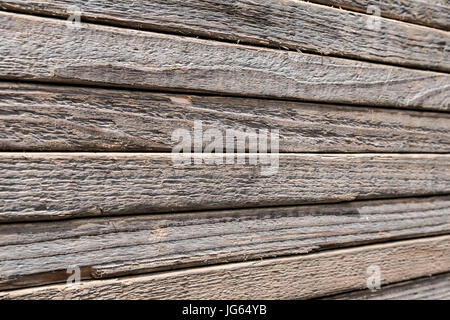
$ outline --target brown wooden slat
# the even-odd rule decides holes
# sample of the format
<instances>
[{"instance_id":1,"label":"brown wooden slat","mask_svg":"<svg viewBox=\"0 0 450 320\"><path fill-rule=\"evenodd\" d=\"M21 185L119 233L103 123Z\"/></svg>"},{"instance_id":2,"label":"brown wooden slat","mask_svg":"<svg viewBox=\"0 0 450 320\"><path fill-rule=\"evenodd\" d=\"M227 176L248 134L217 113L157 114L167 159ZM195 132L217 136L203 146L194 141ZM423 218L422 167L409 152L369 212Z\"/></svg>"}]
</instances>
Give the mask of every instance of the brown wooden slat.
<instances>
[{"instance_id":1,"label":"brown wooden slat","mask_svg":"<svg viewBox=\"0 0 450 320\"><path fill-rule=\"evenodd\" d=\"M176 36L87 24L79 29L67 28L65 21L1 12L0 17L0 36L4 39L0 46L0 79L30 80L154 89L212 92L231 95L271 97L364 105L448 110L450 105L450 75L439 73L414 70L356 61L268 49L258 48Z\"/></svg>"},{"instance_id":2,"label":"brown wooden slat","mask_svg":"<svg viewBox=\"0 0 450 320\"><path fill-rule=\"evenodd\" d=\"M0 299L157 299L290 299L313 298L336 293L366 288L368 275L367 271L368 267L379 266L381 285L450 271L450 236L437 237L344 249L308 255L229 264L153 274L143 276L81 282L79 286L63 284L25 289L0 293Z\"/></svg>"},{"instance_id":3,"label":"brown wooden slat","mask_svg":"<svg viewBox=\"0 0 450 320\"><path fill-rule=\"evenodd\" d=\"M450 35L443 31L381 18L378 29L370 16L301 1L289 0L211 0L207 1L195 0L175 0L131 1L125 0L83 1L69 0L43 1L15 0L13 1L0 1L0 8L69 18L73 5L78 6L84 18L90 21L173 32L236 41L330 54L379 62L446 71L450 71L450 52L446 50L446 43L450 43ZM423 5L416 8L418 1L409 1L403 0L399 7L393 6L392 0L381 6L384 11L392 10L417 11L425 8L432 8L431 13L444 19L448 25L448 8L436 5ZM424 16L431 14L429 10L420 12Z\"/></svg>"},{"instance_id":4,"label":"brown wooden slat","mask_svg":"<svg viewBox=\"0 0 450 320\"><path fill-rule=\"evenodd\" d=\"M5 222L119 214L136 214L197 209L290 205L317 202L335 202L347 200L442 194L448 194L450 184L449 155L385 154L283 154L269 154L257 159L257 164L248 164L248 153L243 165L234 160L234 164L214 164L217 159L224 160L224 154L191 154L195 161L190 164L175 164L172 153L0 153L0 221Z\"/></svg>"},{"instance_id":5,"label":"brown wooden slat","mask_svg":"<svg viewBox=\"0 0 450 320\"><path fill-rule=\"evenodd\" d=\"M113 276L229 262L314 252L319 250L349 246L380 241L389 241L418 236L427 236L450 232L450 197L441 197L366 201L327 205L265 208L142 216L81 219L53 222L8 224L0 225L0 289L9 289L67 280L67 267L74 265L81 267L83 279L105 278Z\"/></svg>"},{"instance_id":6,"label":"brown wooden slat","mask_svg":"<svg viewBox=\"0 0 450 320\"><path fill-rule=\"evenodd\" d=\"M224 142L227 131L244 135L250 130L279 130L279 152L450 152L450 115L441 113L406 111L375 108L350 107L270 100L152 93L143 91L109 90L74 87L0 83L0 150L13 151L169 151L179 142L171 138L176 129L184 128L193 133L194 121L202 121L202 132L212 128L220 130ZM203 146L211 142L205 136Z\"/></svg>"}]
</instances>

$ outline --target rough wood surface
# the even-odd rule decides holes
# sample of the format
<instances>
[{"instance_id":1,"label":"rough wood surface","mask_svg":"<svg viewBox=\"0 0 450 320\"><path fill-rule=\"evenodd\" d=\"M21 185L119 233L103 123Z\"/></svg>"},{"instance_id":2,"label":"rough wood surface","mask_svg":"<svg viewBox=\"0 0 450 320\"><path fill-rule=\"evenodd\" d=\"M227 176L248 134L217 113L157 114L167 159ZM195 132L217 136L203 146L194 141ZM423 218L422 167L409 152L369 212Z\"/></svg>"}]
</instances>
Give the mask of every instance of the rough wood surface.
<instances>
[{"instance_id":1,"label":"rough wood surface","mask_svg":"<svg viewBox=\"0 0 450 320\"><path fill-rule=\"evenodd\" d=\"M421 0L367 0L309 0L309 1L321 4L333 5L339 7L366 13L371 13L369 6L378 6L382 17L386 17L412 23L420 24L432 27L439 28L446 30L450 30L450 0L431 0L427 1Z\"/></svg>"},{"instance_id":2,"label":"rough wood surface","mask_svg":"<svg viewBox=\"0 0 450 320\"><path fill-rule=\"evenodd\" d=\"M0 45L0 77L4 79L31 80L102 85L111 85L136 88L212 92L231 95L260 96L364 105L448 110L450 106L450 76L446 74L408 69L343 59L246 46L97 25L85 24L81 28L67 27L65 21L4 12L0 12L0 36L3 40Z\"/></svg>"},{"instance_id":3,"label":"rough wood surface","mask_svg":"<svg viewBox=\"0 0 450 320\"><path fill-rule=\"evenodd\" d=\"M450 152L450 115L442 113L407 111L374 108L350 107L258 99L166 94L136 91L92 89L88 88L0 83L0 150L57 151L171 151L178 141L172 141L172 133L181 127L193 132L194 121L202 121L203 132L210 128L218 129L224 136L227 130L244 134L249 130L265 129L269 130L278 129L280 139L279 152ZM210 141L205 138L204 146Z\"/></svg>"},{"instance_id":4,"label":"rough wood surface","mask_svg":"<svg viewBox=\"0 0 450 320\"><path fill-rule=\"evenodd\" d=\"M0 1L0 7L13 10L63 17L70 17L73 4L78 6L83 19L154 30L159 30L236 41L323 53L400 65L415 66L430 69L450 71L450 52L446 50L446 44L450 43L450 34L443 31L381 18L376 28L372 16L294 0L215 0L203 1L199 0L117 1L85 1L67 0L45 1L13 0L15 1ZM427 5L434 8L438 15L448 19L448 9L435 5ZM383 8L389 7L390 0ZM405 7L410 9L413 4Z\"/></svg>"},{"instance_id":5,"label":"rough wood surface","mask_svg":"<svg viewBox=\"0 0 450 320\"><path fill-rule=\"evenodd\" d=\"M78 286L64 284L24 289L0 293L0 299L157 299L291 299L312 298L346 291L366 288L368 275L367 271L368 267L379 266L381 273L381 285L450 271L450 236L438 237L337 250L308 255L229 264L152 274L143 276L103 280L82 281Z\"/></svg>"},{"instance_id":6,"label":"rough wood surface","mask_svg":"<svg viewBox=\"0 0 450 320\"><path fill-rule=\"evenodd\" d=\"M269 154L258 159L258 164L240 164L234 159L235 164L210 164L217 159L223 159L225 154L190 154L194 159L192 164L175 164L171 153L0 153L0 222L123 214L137 214L197 209L289 205L317 202L334 202L361 199L443 194L450 194L450 155L382 154L281 154L277 160L277 154ZM272 162L266 165L267 159Z\"/></svg>"},{"instance_id":7,"label":"rough wood surface","mask_svg":"<svg viewBox=\"0 0 450 320\"><path fill-rule=\"evenodd\" d=\"M445 274L423 279L413 280L402 283L390 285L375 291L366 290L343 294L327 298L327 299L342 300L450 300L450 274Z\"/></svg>"},{"instance_id":8,"label":"rough wood surface","mask_svg":"<svg viewBox=\"0 0 450 320\"><path fill-rule=\"evenodd\" d=\"M9 224L0 225L0 289L8 289L66 281L68 268L75 265L81 267L83 279L105 278L114 276L212 264L314 252L320 250L380 241L385 241L420 236L450 233L450 197L435 197L431 198L367 201L328 205L249 209L207 212L109 218L80 219L54 222Z\"/></svg>"}]
</instances>

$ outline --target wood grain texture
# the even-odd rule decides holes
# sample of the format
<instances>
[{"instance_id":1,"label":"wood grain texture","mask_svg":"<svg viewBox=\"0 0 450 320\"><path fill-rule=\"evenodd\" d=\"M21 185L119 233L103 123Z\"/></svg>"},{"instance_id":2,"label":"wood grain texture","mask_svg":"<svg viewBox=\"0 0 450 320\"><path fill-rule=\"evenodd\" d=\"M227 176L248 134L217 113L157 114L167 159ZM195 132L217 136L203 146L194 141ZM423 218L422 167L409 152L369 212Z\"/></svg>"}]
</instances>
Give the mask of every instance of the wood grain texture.
<instances>
[{"instance_id":1,"label":"wood grain texture","mask_svg":"<svg viewBox=\"0 0 450 320\"><path fill-rule=\"evenodd\" d=\"M331 202L392 197L444 194L450 193L450 155L384 154L283 154L268 154L258 159L258 164L248 164L248 157L244 164L220 164L213 164L218 159L223 160L225 154L189 154L195 160L189 164L175 164L171 153L6 153L0 153L0 222L123 214L136 214L197 209L261 206L291 205L315 202Z\"/></svg>"},{"instance_id":2,"label":"wood grain texture","mask_svg":"<svg viewBox=\"0 0 450 320\"><path fill-rule=\"evenodd\" d=\"M295 0L187 0L129 1L125 0L113 1L85 1L67 0L45 1L13 0L15 1L0 1L0 7L12 10L63 17L70 17L73 4L78 6L83 18L93 22L97 22L173 32L227 40L322 53L393 64L439 70L450 71L450 52L446 50L446 44L450 44L450 34L442 31L380 18L380 28L375 29L371 16ZM448 13L448 8L438 11L439 5L430 5L441 17ZM408 1L403 0L402 6Z\"/></svg>"},{"instance_id":3,"label":"wood grain texture","mask_svg":"<svg viewBox=\"0 0 450 320\"><path fill-rule=\"evenodd\" d=\"M30 80L85 84L110 85L135 88L211 92L231 95L275 97L279 98L379 106L448 110L450 106L450 76L446 74L408 69L356 61L239 45L97 25L84 24L79 29L67 27L65 21L3 12L0 15L0 35L4 40L0 45L0 75L3 79Z\"/></svg>"},{"instance_id":4,"label":"wood grain texture","mask_svg":"<svg viewBox=\"0 0 450 320\"><path fill-rule=\"evenodd\" d=\"M244 135L248 130L279 129L279 152L450 152L450 115L441 113L405 111L375 108L351 107L269 100L170 94L161 94L139 91L93 89L89 88L0 83L0 150L57 151L171 151L179 140L172 140L172 133L181 127L193 132L194 121L202 121L203 133L208 129L218 129L224 137L227 130ZM210 141L205 137L203 147Z\"/></svg>"},{"instance_id":5,"label":"wood grain texture","mask_svg":"<svg viewBox=\"0 0 450 320\"><path fill-rule=\"evenodd\" d=\"M83 281L77 286L64 284L25 289L0 293L0 299L292 299L313 298L335 293L366 288L367 268L372 265L378 265L381 271L381 285L392 283L433 274L450 271L450 236L438 237L345 249L307 255L240 263L236 263L153 274L143 276L103 280Z\"/></svg>"},{"instance_id":6,"label":"wood grain texture","mask_svg":"<svg viewBox=\"0 0 450 320\"><path fill-rule=\"evenodd\" d=\"M309 0L309 1L321 4L333 5L339 7L366 13L368 13L369 6L374 5L378 6L381 12L381 16L417 24L420 24L436 28L440 28L446 30L450 30L450 0L434 0L430 1L418 0L385 0L381 1L377 0Z\"/></svg>"},{"instance_id":7,"label":"wood grain texture","mask_svg":"<svg viewBox=\"0 0 450 320\"><path fill-rule=\"evenodd\" d=\"M450 233L450 197L434 197L430 198L366 201L328 205L249 209L236 210L108 218L80 219L55 222L10 224L0 225L0 290L67 281L67 267L75 265L81 267L83 279L101 278L187 267L307 253L328 249L380 241L389 241L411 237Z\"/></svg>"},{"instance_id":8,"label":"wood grain texture","mask_svg":"<svg viewBox=\"0 0 450 320\"><path fill-rule=\"evenodd\" d=\"M413 280L402 283L395 284L384 287L379 290L372 291L368 290L354 292L350 293L342 294L328 298L326 299L341 300L450 300L450 274L445 274L423 279Z\"/></svg>"}]
</instances>

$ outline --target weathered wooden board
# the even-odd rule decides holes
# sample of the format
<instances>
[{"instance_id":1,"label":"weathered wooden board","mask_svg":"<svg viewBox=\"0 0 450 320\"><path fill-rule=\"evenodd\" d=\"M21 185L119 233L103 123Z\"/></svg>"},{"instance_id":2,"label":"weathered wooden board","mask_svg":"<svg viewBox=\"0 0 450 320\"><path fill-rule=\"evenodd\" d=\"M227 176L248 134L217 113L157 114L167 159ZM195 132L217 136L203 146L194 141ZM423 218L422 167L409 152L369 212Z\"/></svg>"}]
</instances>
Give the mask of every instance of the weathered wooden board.
<instances>
[{"instance_id":1,"label":"weathered wooden board","mask_svg":"<svg viewBox=\"0 0 450 320\"><path fill-rule=\"evenodd\" d=\"M377 13L369 6L379 6L381 16L399 20L428 26L437 28L441 28L445 30L450 30L450 0L433 0L429 1L419 0L385 0L381 1L377 0L309 0L309 1L321 4L333 5L339 7L366 13Z\"/></svg>"},{"instance_id":2,"label":"weathered wooden board","mask_svg":"<svg viewBox=\"0 0 450 320\"><path fill-rule=\"evenodd\" d=\"M83 19L95 22L99 21L153 30L159 30L250 43L330 54L387 63L450 71L450 52L446 50L446 44L450 43L450 33L382 18L375 22L371 16L337 9L301 1L287 0L213 0L205 2L200 0L118 1L83 1L69 0L43 1L16 0L12 1L0 1L0 7L15 10L69 18L74 5L78 6ZM440 9L441 17L447 11ZM438 5L428 5L437 9Z\"/></svg>"},{"instance_id":3,"label":"weathered wooden board","mask_svg":"<svg viewBox=\"0 0 450 320\"><path fill-rule=\"evenodd\" d=\"M174 158L171 153L6 153L0 153L0 222L121 214L136 214L197 209L261 206L291 205L315 202L332 202L362 199L441 194L450 194L450 155L388 154L279 154L269 154L257 159L258 164L249 164L246 158L244 164L239 164L234 156L234 164L214 164L215 160L224 160L224 154L190 154L194 159L193 164L178 164L173 162Z\"/></svg>"},{"instance_id":4,"label":"weathered wooden board","mask_svg":"<svg viewBox=\"0 0 450 320\"><path fill-rule=\"evenodd\" d=\"M403 283L395 284L384 287L379 290L372 291L368 290L354 292L352 293L342 294L328 298L326 299L343 300L450 300L450 274L446 274L422 279L408 281Z\"/></svg>"},{"instance_id":5,"label":"weathered wooden board","mask_svg":"<svg viewBox=\"0 0 450 320\"><path fill-rule=\"evenodd\" d=\"M369 201L327 205L250 209L128 217L83 219L53 222L9 224L0 225L0 289L9 289L55 282L67 281L67 270L71 265L80 267L84 279L98 278L212 264L314 252L320 250L373 242L450 233L450 196L444 197Z\"/></svg>"},{"instance_id":6,"label":"weathered wooden board","mask_svg":"<svg viewBox=\"0 0 450 320\"><path fill-rule=\"evenodd\" d=\"M433 274L450 271L450 236L438 237L337 250L308 255L229 264L153 274L143 276L81 282L78 286L64 284L24 289L0 293L0 299L164 299L289 299L312 298L335 293L366 288L369 267L379 266L381 285L397 282Z\"/></svg>"},{"instance_id":7,"label":"weathered wooden board","mask_svg":"<svg viewBox=\"0 0 450 320\"><path fill-rule=\"evenodd\" d=\"M170 151L179 142L172 140L172 133L181 127L193 132L195 121L202 121L203 132L212 128L220 130L225 137L226 130L243 134L251 130L279 130L279 152L450 152L450 115L441 113L405 111L376 108L350 107L270 100L169 94L159 94L142 91L108 90L89 88L0 83L0 150L57 151ZM210 141L205 138L204 146Z\"/></svg>"},{"instance_id":8,"label":"weathered wooden board","mask_svg":"<svg viewBox=\"0 0 450 320\"><path fill-rule=\"evenodd\" d=\"M67 27L65 21L4 12L0 14L0 36L3 40L0 45L0 77L4 79L31 80L155 89L212 92L231 95L272 97L363 105L449 110L450 105L450 75L432 72L414 70L364 62L246 46L97 25L84 25L78 29Z\"/></svg>"}]
</instances>

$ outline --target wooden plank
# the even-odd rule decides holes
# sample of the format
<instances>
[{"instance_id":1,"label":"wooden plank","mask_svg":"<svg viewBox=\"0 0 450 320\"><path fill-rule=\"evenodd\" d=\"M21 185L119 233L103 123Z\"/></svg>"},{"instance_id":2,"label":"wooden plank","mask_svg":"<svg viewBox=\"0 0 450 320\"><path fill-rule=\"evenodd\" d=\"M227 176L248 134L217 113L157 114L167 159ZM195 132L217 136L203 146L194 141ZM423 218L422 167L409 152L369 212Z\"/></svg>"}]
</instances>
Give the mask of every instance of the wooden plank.
<instances>
[{"instance_id":1,"label":"wooden plank","mask_svg":"<svg viewBox=\"0 0 450 320\"><path fill-rule=\"evenodd\" d=\"M19 290L0 293L0 299L172 299L290 299L313 298L335 293L366 288L368 275L367 271L368 267L379 266L381 285L402 281L432 274L450 271L450 235L431 238L398 242L331 251L309 255L221 265L154 274L144 276L82 282L78 285L53 285Z\"/></svg>"},{"instance_id":2,"label":"wooden plank","mask_svg":"<svg viewBox=\"0 0 450 320\"><path fill-rule=\"evenodd\" d=\"M74 87L0 83L0 150L57 151L170 151L179 142L172 140L172 133L181 127L193 132L194 121L202 121L203 132L214 127L225 135L227 129L243 134L249 130L268 129L279 129L279 152L450 152L450 115L441 113L405 111L376 108L350 107L270 100L190 95L161 94L142 91L108 90ZM204 148L208 141L205 137Z\"/></svg>"},{"instance_id":3,"label":"wooden plank","mask_svg":"<svg viewBox=\"0 0 450 320\"><path fill-rule=\"evenodd\" d=\"M66 18L70 16L73 5L78 6L83 19L93 22L98 22L152 30L165 31L254 44L342 56L379 62L446 71L450 71L450 53L446 49L446 44L450 43L450 35L443 31L381 18L376 27L370 16L296 0L211 0L207 2L199 0L189 0L129 1L125 0L113 1L84 1L68 0L44 1L14 0L12 1L0 1L0 8ZM439 5L429 5L443 17L448 9L436 10Z\"/></svg>"},{"instance_id":4,"label":"wooden plank","mask_svg":"<svg viewBox=\"0 0 450 320\"><path fill-rule=\"evenodd\" d=\"M450 276L448 273L441 275L417 280L413 280L387 286L378 290L366 290L342 294L328 298L326 299L341 300L450 300Z\"/></svg>"},{"instance_id":5,"label":"wooden plank","mask_svg":"<svg viewBox=\"0 0 450 320\"><path fill-rule=\"evenodd\" d=\"M67 267L76 265L80 267L83 279L104 278L127 274L132 274L236 261L242 261L279 256L309 253L321 250L375 242L446 233L450 232L450 196L443 197L355 202L341 204L251 209L156 215L109 218L79 219L55 222L10 224L0 225L0 286L2 290L56 282L65 282L67 278Z\"/></svg>"},{"instance_id":6,"label":"wooden plank","mask_svg":"<svg viewBox=\"0 0 450 320\"><path fill-rule=\"evenodd\" d=\"M450 109L450 76L445 74L407 69L350 60L253 47L97 25L84 24L80 29L67 27L65 21L3 12L0 15L0 36L4 39L0 46L0 76L4 79L27 80L118 86L135 88L211 92L232 95L259 96L365 105L445 110Z\"/></svg>"},{"instance_id":7,"label":"wooden plank","mask_svg":"<svg viewBox=\"0 0 450 320\"><path fill-rule=\"evenodd\" d=\"M381 16L408 22L446 30L450 30L450 0L434 0L430 1L418 0L385 0L381 1L377 0L309 0L309 1L321 4L333 5L338 7L366 13L372 13L370 6L377 6L380 10Z\"/></svg>"},{"instance_id":8,"label":"wooden plank","mask_svg":"<svg viewBox=\"0 0 450 320\"><path fill-rule=\"evenodd\" d=\"M315 202L335 202L352 200L424 195L448 194L450 184L449 155L406 154L268 154L258 157L256 164L249 164L248 156L242 164L233 156L234 164L216 164L224 159L225 154L190 154L194 161L189 164L176 163L171 153L6 153L0 153L0 221L5 222L122 214L136 214L197 209L274 206L281 205L292 205Z\"/></svg>"}]
</instances>

